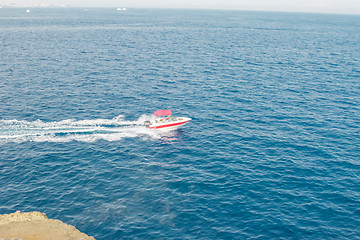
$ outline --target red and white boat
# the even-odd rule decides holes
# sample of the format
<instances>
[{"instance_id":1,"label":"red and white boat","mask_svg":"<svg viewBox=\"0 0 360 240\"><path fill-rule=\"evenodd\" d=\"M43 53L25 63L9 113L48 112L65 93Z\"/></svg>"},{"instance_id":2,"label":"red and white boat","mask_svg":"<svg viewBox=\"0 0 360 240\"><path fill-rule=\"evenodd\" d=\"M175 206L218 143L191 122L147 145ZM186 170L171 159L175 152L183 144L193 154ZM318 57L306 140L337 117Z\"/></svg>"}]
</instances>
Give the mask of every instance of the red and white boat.
<instances>
[{"instance_id":1,"label":"red and white boat","mask_svg":"<svg viewBox=\"0 0 360 240\"><path fill-rule=\"evenodd\" d=\"M144 124L147 127L151 129L175 129L184 125L189 122L192 118L184 117L175 117L171 116L173 111L169 110L159 110L154 112L154 113L156 117L154 120L149 121L145 121Z\"/></svg>"}]
</instances>

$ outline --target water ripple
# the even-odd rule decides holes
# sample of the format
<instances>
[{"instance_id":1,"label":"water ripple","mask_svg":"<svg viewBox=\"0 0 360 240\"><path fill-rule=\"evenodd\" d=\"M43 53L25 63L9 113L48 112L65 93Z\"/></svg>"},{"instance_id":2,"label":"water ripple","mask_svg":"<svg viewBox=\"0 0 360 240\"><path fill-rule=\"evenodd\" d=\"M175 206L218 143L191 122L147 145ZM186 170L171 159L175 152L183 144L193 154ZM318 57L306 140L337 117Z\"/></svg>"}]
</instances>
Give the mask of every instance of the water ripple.
<instances>
[{"instance_id":1,"label":"water ripple","mask_svg":"<svg viewBox=\"0 0 360 240\"><path fill-rule=\"evenodd\" d=\"M0 114L0 213L23 211L43 211L51 218L57 218L98 239L244 239L253 238L276 239L359 239L360 174L359 162L360 88L358 79L360 54L358 44L359 17L309 14L264 13L232 11L158 10L128 10L124 15L112 9L37 9L25 17L22 9L1 9ZM160 133L141 126L155 109L170 109L194 119L181 130Z\"/></svg>"}]
</instances>

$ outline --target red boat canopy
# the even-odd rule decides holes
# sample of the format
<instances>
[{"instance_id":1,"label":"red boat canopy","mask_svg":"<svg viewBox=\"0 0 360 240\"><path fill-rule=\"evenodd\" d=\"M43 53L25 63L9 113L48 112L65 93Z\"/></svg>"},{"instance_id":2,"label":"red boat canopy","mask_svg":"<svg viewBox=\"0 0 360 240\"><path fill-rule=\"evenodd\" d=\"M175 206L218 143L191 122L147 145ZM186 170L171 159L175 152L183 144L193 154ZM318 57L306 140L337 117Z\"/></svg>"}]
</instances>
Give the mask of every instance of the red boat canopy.
<instances>
[{"instance_id":1,"label":"red boat canopy","mask_svg":"<svg viewBox=\"0 0 360 240\"><path fill-rule=\"evenodd\" d=\"M155 116L167 116L172 115L172 111L170 110L159 110L154 112Z\"/></svg>"}]
</instances>

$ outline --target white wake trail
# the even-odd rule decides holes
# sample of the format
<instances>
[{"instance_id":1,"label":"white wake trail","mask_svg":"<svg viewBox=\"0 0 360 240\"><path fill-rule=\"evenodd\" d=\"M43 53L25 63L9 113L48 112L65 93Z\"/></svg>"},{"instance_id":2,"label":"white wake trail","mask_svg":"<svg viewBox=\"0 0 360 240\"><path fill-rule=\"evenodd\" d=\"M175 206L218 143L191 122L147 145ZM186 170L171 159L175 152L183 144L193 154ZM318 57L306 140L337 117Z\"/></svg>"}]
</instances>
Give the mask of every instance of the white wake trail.
<instances>
[{"instance_id":1,"label":"white wake trail","mask_svg":"<svg viewBox=\"0 0 360 240\"><path fill-rule=\"evenodd\" d=\"M68 119L60 121L46 122L39 120L28 122L30 121L10 120L0 120L0 143L13 142L23 142L27 141L42 142L67 142L72 141L93 142L102 139L108 141L117 141L126 138L140 137L147 138L160 138L163 134L150 130L143 126L143 122L150 119L150 116L144 115L135 121L126 121L122 115L121 115L111 119L98 119L82 120Z\"/></svg>"}]
</instances>

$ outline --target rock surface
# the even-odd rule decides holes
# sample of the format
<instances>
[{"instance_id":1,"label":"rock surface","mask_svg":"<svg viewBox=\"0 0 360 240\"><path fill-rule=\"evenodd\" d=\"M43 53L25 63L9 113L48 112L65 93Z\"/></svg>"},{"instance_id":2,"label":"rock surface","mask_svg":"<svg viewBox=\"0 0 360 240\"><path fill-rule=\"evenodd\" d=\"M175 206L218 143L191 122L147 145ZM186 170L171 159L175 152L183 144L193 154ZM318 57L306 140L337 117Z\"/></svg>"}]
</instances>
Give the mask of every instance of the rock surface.
<instances>
[{"instance_id":1,"label":"rock surface","mask_svg":"<svg viewBox=\"0 0 360 240\"><path fill-rule=\"evenodd\" d=\"M94 238L83 233L82 233L74 227L70 225L64 223L59 220L51 219L47 218L46 214L38 212L22 212L18 211L11 214L6 214L0 215L0 240L16 239L17 240L40 240L44 239L55 240L95 240Z\"/></svg>"}]
</instances>

